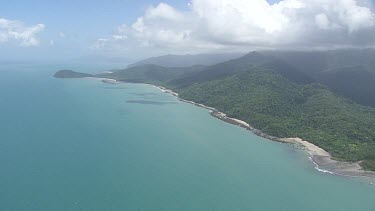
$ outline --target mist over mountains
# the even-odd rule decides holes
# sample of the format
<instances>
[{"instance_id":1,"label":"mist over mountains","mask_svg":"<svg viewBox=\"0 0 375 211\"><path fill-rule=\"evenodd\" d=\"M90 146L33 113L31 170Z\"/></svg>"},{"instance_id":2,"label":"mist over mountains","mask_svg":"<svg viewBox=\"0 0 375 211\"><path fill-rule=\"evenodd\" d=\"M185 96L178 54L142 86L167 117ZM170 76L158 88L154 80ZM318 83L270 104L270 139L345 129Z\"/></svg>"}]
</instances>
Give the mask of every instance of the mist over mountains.
<instances>
[{"instance_id":1,"label":"mist over mountains","mask_svg":"<svg viewBox=\"0 0 375 211\"><path fill-rule=\"evenodd\" d=\"M162 56L149 58L139 61L128 66L128 67L132 67L137 66L149 64L157 65L165 67L188 67L198 65L205 65L207 66L216 64L225 61L241 57L242 56L246 54L244 53L224 53L222 54L201 54L193 55L189 54L185 55L170 55L172 54Z\"/></svg>"}]
</instances>

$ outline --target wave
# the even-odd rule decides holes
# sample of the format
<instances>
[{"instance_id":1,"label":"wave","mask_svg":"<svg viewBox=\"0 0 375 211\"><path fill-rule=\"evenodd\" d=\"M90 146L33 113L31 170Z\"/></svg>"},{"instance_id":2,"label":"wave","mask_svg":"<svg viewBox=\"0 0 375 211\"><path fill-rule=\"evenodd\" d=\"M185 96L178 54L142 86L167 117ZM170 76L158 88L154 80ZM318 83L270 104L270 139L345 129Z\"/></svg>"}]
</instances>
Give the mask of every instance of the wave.
<instances>
[{"instance_id":1,"label":"wave","mask_svg":"<svg viewBox=\"0 0 375 211\"><path fill-rule=\"evenodd\" d=\"M311 162L315 165L315 169L319 171L320 172L326 173L334 175L340 175L340 174L324 169L320 168L318 164L315 162L311 156L308 157Z\"/></svg>"}]
</instances>

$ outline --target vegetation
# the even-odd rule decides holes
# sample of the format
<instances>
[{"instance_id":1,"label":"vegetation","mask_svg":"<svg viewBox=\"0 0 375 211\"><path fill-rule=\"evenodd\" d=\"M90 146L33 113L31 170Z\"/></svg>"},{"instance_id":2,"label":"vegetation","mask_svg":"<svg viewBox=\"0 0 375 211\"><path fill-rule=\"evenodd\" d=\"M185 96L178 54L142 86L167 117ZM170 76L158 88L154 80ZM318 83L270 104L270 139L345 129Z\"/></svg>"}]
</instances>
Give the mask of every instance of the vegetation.
<instances>
[{"instance_id":1,"label":"vegetation","mask_svg":"<svg viewBox=\"0 0 375 211\"><path fill-rule=\"evenodd\" d=\"M342 67L328 70L318 73L317 77L320 82L327 85L333 90L341 95L345 96L361 104L366 105L375 106L375 72L372 72L366 69L364 66L360 65L361 66L356 66Z\"/></svg>"},{"instance_id":2,"label":"vegetation","mask_svg":"<svg viewBox=\"0 0 375 211\"><path fill-rule=\"evenodd\" d=\"M273 51L263 52L263 54L277 58L289 64L300 71L308 75L320 83L324 84L335 92L360 104L370 106L375 106L375 50L371 49L351 49L349 50L315 51L311 52L291 52Z\"/></svg>"},{"instance_id":3,"label":"vegetation","mask_svg":"<svg viewBox=\"0 0 375 211\"><path fill-rule=\"evenodd\" d=\"M375 161L373 160L368 160L364 162L360 165L362 165L364 169L370 170L374 170L375 168Z\"/></svg>"}]
</instances>

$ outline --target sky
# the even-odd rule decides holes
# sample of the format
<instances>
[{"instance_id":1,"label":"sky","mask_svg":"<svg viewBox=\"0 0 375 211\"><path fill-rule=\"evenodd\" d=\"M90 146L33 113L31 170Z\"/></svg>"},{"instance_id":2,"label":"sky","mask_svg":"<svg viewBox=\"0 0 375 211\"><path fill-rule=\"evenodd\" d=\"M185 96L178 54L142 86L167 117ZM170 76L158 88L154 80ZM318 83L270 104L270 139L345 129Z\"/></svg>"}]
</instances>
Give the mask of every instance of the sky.
<instances>
[{"instance_id":1,"label":"sky","mask_svg":"<svg viewBox=\"0 0 375 211\"><path fill-rule=\"evenodd\" d=\"M13 60L28 60L93 59L97 58L134 60L152 56L167 54L185 54L225 52L244 52L259 49L296 49L300 50L313 49L364 48L375 46L375 13L373 0L214 0L139 0L135 1L125 0L52 0L0 0L0 61Z\"/></svg>"}]
</instances>

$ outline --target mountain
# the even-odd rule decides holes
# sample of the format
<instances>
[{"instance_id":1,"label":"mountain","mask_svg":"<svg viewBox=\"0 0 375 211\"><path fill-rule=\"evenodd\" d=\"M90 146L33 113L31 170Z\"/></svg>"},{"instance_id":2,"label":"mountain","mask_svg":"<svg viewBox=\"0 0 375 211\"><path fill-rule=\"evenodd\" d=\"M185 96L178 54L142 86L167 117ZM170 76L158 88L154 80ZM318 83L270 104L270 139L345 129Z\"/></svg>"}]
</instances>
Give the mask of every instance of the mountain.
<instances>
[{"instance_id":1,"label":"mountain","mask_svg":"<svg viewBox=\"0 0 375 211\"><path fill-rule=\"evenodd\" d=\"M305 51L307 52L299 51L263 51L261 52L263 55L272 56L279 59L312 76L313 76L317 73L325 70L351 66L361 65L365 67L370 71L375 72L375 49L345 49L343 50L315 51Z\"/></svg>"},{"instance_id":2,"label":"mountain","mask_svg":"<svg viewBox=\"0 0 375 211\"><path fill-rule=\"evenodd\" d=\"M181 98L214 107L231 117L243 120L266 133L278 137L299 137L315 144L331 153L335 159L349 161L361 161L361 165L366 169L375 170L375 108L363 106L342 95L341 92L348 92L348 90L338 89L361 67L343 68L311 72L301 70L299 65L291 64L291 60L283 59L276 55L270 55L266 53L252 52L245 56L210 66L176 67L165 67L154 65L135 66L109 74L102 74L97 77L106 77L122 81L145 83L150 83L164 86L177 92ZM363 75L359 74L358 79L354 79L353 86L366 78L370 78L371 73L366 68L362 68ZM370 89L365 95L372 94ZM320 83L324 78L328 81ZM331 83L331 87L324 84ZM337 87L338 92L332 87ZM328 67L324 64L319 66Z\"/></svg>"},{"instance_id":3,"label":"mountain","mask_svg":"<svg viewBox=\"0 0 375 211\"><path fill-rule=\"evenodd\" d=\"M371 49L347 49L345 50L317 51L306 52L288 51L266 51L261 53L265 55L277 58L311 77L318 82L325 85L341 95L349 98L360 104L368 106L375 106L375 92L373 91L375 87L375 50Z\"/></svg>"},{"instance_id":4,"label":"mountain","mask_svg":"<svg viewBox=\"0 0 375 211\"><path fill-rule=\"evenodd\" d=\"M141 66L136 66L121 70L118 70L112 73L100 74L96 76L103 77L112 78L120 81L138 83L145 83L163 85L172 80L178 78L183 78L186 74L200 71L206 68L206 66L202 66L198 65L190 67L166 67L155 65L143 65Z\"/></svg>"},{"instance_id":5,"label":"mountain","mask_svg":"<svg viewBox=\"0 0 375 211\"><path fill-rule=\"evenodd\" d=\"M204 68L202 71L196 72L191 72L190 74L186 74L185 77L180 78L170 81L170 84L179 87L185 87L193 84L199 82L204 82L208 81L227 77L236 74L247 71L251 68L262 68L265 70L272 71L280 74L284 76L292 81L299 83L308 83L313 81L309 76L296 70L296 69L283 62L280 60L271 57L265 56L257 52L252 52L242 57L218 64Z\"/></svg>"},{"instance_id":6,"label":"mountain","mask_svg":"<svg viewBox=\"0 0 375 211\"><path fill-rule=\"evenodd\" d=\"M319 82L326 85L336 92L353 100L359 103L364 105L375 106L375 71L370 71L365 67L361 65L353 66L331 69L319 72L316 77Z\"/></svg>"},{"instance_id":7,"label":"mountain","mask_svg":"<svg viewBox=\"0 0 375 211\"><path fill-rule=\"evenodd\" d=\"M146 65L150 64L155 65L167 67L189 67L197 65L205 65L207 66L212 65L233 59L238 58L244 55L244 53L227 53L225 54L213 54L183 55L167 55L156 57L149 58L135 63L128 66L129 67L139 66Z\"/></svg>"}]
</instances>

